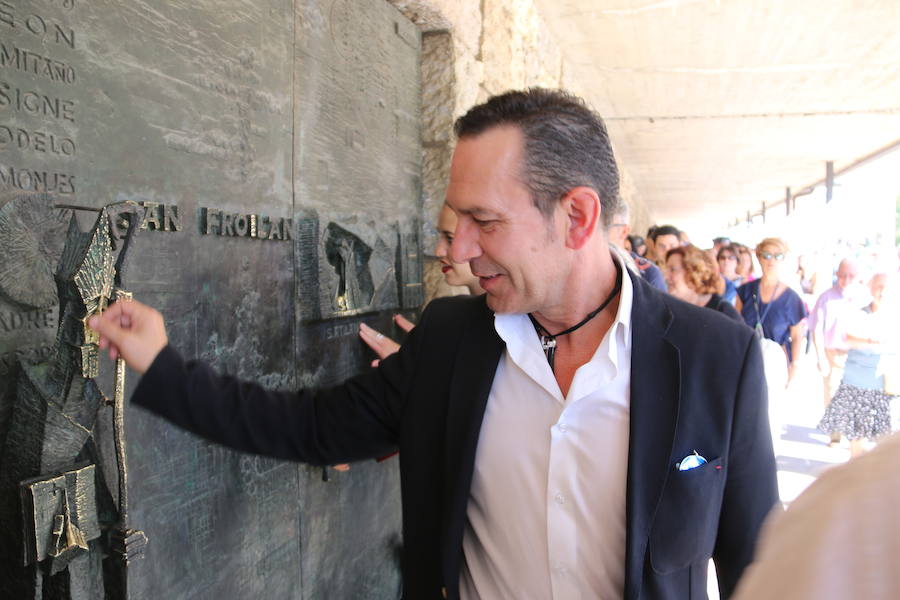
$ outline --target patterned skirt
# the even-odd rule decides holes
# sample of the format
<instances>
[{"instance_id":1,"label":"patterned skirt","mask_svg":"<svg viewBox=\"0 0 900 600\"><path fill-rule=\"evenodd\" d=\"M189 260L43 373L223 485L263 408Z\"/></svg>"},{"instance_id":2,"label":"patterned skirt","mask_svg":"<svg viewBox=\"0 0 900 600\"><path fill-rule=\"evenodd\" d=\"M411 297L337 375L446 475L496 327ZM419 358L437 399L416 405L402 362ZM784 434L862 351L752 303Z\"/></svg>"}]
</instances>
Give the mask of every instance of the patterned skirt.
<instances>
[{"instance_id":1,"label":"patterned skirt","mask_svg":"<svg viewBox=\"0 0 900 600\"><path fill-rule=\"evenodd\" d=\"M892 397L880 390L865 389L841 383L818 425L819 430L827 433L840 432L851 440L868 438L873 439L891 432L890 404Z\"/></svg>"}]
</instances>

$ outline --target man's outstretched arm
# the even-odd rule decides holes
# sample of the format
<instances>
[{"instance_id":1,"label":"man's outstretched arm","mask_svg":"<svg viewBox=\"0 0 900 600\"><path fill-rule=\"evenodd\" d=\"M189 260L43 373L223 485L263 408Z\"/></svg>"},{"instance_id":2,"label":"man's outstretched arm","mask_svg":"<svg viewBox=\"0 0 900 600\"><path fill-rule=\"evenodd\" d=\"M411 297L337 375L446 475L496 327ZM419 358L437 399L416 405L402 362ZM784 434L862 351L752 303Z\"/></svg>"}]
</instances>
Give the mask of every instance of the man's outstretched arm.
<instances>
[{"instance_id":1,"label":"man's outstretched arm","mask_svg":"<svg viewBox=\"0 0 900 600\"><path fill-rule=\"evenodd\" d=\"M379 369L354 378L337 387L325 390L302 390L296 393L271 391L253 383L218 374L202 361L185 361L168 343L162 316L152 308L136 302L117 303L91 324L101 335L101 343L113 357L120 356L135 370L144 374L131 400L181 427L213 441L243 451L319 464L331 464L384 455L396 449L401 401L406 384L405 374L410 372L413 350L392 357Z\"/></svg>"}]
</instances>

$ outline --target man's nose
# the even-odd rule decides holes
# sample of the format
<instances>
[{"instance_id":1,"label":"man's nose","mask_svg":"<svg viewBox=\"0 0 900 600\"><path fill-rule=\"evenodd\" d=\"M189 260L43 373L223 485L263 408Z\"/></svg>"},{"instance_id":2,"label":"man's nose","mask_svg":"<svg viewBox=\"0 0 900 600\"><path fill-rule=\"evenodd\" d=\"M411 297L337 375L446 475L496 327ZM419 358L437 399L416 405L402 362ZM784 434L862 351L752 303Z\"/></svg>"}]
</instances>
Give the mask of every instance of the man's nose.
<instances>
[{"instance_id":1,"label":"man's nose","mask_svg":"<svg viewBox=\"0 0 900 600\"><path fill-rule=\"evenodd\" d=\"M478 240L478 233L473 224L465 223L466 219L461 218L457 224L449 252L450 259L455 263L466 263L480 256L481 250Z\"/></svg>"}]
</instances>

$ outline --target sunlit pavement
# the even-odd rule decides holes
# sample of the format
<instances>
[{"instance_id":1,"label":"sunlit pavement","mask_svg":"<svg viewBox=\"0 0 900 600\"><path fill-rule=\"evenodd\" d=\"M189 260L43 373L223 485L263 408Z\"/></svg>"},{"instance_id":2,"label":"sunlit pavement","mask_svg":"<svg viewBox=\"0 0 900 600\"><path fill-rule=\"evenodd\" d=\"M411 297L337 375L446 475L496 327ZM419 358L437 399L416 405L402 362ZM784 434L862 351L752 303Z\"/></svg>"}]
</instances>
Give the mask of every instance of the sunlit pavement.
<instances>
[{"instance_id":1,"label":"sunlit pavement","mask_svg":"<svg viewBox=\"0 0 900 600\"><path fill-rule=\"evenodd\" d=\"M775 444L780 496L783 503L789 504L827 468L846 462L849 458L849 447L845 439L839 447L829 447L829 436L816 428L824 410L822 384L822 379L816 366L814 355L810 353L803 357L798 375L787 392L779 410L782 424L781 437Z\"/></svg>"}]
</instances>

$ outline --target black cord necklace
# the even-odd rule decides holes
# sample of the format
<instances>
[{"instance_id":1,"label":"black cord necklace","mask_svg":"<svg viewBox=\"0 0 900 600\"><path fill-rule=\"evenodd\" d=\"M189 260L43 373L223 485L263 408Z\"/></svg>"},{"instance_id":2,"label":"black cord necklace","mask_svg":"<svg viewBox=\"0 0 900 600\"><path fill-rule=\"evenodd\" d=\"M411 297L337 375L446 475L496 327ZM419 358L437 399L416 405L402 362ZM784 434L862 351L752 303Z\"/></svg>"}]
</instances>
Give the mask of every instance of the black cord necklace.
<instances>
[{"instance_id":1,"label":"black cord necklace","mask_svg":"<svg viewBox=\"0 0 900 600\"><path fill-rule=\"evenodd\" d=\"M554 365L554 360L557 343L556 338L560 336L568 334L576 330L584 325L600 313L603 309L607 307L620 291L622 284L622 271L618 263L614 263L617 271L616 282L614 287L609 295L599 307L590 313L581 321L575 325L563 331L556 334L552 334L537 321L531 313L527 314L540 338L541 345L550 366L551 371L555 372Z\"/></svg>"}]
</instances>

